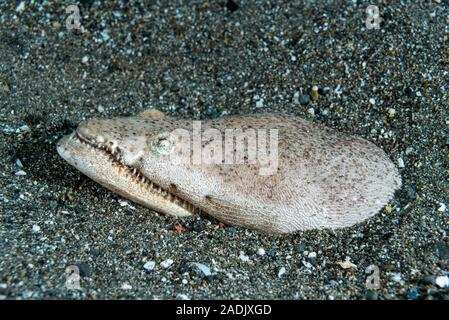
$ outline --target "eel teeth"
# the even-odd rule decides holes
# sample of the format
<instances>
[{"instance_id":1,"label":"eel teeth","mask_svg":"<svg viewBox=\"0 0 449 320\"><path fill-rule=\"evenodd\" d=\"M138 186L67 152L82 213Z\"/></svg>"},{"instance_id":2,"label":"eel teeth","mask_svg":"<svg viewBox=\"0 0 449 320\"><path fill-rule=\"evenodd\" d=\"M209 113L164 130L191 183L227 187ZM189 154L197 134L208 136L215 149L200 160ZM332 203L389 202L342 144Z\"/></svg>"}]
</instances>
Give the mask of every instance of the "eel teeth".
<instances>
[{"instance_id":1,"label":"eel teeth","mask_svg":"<svg viewBox=\"0 0 449 320\"><path fill-rule=\"evenodd\" d=\"M161 187L145 177L139 170L126 165L120 162L121 158L121 153L117 151L118 147L114 145L110 147L104 144L91 141L87 140L87 139L76 134L75 134L69 138L75 140L76 140L82 144L96 149L104 150L113 160L117 161L121 169L128 169L131 174L135 177L146 187L150 189L155 193L159 193L163 197L169 201L173 203L182 207L190 212L194 213L198 210L195 206L186 200L182 199Z\"/></svg>"}]
</instances>

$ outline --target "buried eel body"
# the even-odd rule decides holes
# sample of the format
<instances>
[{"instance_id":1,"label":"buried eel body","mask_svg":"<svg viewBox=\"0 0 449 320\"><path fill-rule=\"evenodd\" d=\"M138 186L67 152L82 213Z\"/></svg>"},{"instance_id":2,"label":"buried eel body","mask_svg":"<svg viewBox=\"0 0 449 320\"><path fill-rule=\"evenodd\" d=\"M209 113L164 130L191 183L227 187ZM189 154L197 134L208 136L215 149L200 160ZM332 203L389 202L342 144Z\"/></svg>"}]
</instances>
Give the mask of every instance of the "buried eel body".
<instances>
[{"instance_id":1,"label":"buried eel body","mask_svg":"<svg viewBox=\"0 0 449 320\"><path fill-rule=\"evenodd\" d=\"M100 184L124 197L156 211L177 216L187 216L203 212L225 223L252 229L267 233L287 233L299 230L348 227L361 222L377 213L392 198L394 193L401 185L401 178L395 166L381 148L364 139L345 135L327 127L292 116L277 114L265 114L246 116L230 116L201 122L202 130L213 129L221 133L231 129L260 132L275 130L276 135L270 135L270 154L274 156L269 161L219 162L206 162L178 161L187 154L175 153L177 140L173 138L172 132L182 129L186 132L194 127L195 121L169 117L154 109L150 109L137 116L106 119L94 119L82 122L73 133L62 138L57 145L58 153L69 163ZM210 138L199 142L200 151L210 150ZM256 146L246 139L244 154L248 155ZM194 147L187 157L190 161L195 153ZM231 151L236 151L237 139L232 144ZM270 166L272 172L268 172L264 164ZM215 146L222 145L221 139Z\"/></svg>"}]
</instances>

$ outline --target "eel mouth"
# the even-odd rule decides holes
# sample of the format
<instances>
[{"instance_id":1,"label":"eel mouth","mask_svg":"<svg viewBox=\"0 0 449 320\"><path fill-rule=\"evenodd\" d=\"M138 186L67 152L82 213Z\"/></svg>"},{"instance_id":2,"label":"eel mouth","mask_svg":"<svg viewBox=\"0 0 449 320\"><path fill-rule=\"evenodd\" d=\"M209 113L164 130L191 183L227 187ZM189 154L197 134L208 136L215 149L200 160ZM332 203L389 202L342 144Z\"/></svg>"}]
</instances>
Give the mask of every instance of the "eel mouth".
<instances>
[{"instance_id":1,"label":"eel mouth","mask_svg":"<svg viewBox=\"0 0 449 320\"><path fill-rule=\"evenodd\" d=\"M121 150L111 142L99 142L85 137L75 130L73 133L64 137L58 142L57 149L62 158L95 181L126 198L156 211L176 216L188 216L201 213L200 209L190 202L161 187L160 185L149 179L139 169L127 165L121 162Z\"/></svg>"}]
</instances>

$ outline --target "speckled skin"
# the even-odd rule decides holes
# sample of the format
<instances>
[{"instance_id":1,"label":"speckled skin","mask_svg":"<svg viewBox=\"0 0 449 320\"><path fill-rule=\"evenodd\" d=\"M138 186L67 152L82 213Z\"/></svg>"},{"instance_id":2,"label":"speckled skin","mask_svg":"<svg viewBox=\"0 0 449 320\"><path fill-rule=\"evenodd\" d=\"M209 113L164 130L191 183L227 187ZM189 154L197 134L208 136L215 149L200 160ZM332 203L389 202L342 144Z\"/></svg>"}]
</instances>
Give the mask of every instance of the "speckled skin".
<instances>
[{"instance_id":1,"label":"speckled skin","mask_svg":"<svg viewBox=\"0 0 449 320\"><path fill-rule=\"evenodd\" d=\"M401 179L395 166L382 150L366 140L342 134L324 126L312 123L297 117L275 114L232 116L202 122L202 129L215 128L222 130L229 128L279 129L278 171L271 175L259 175L260 164L221 164L201 165L173 163L168 155L155 154L148 147L148 140L163 132L179 128L192 129L192 120L170 118L155 110L149 110L136 117L105 119L94 119L80 123L77 133L97 145L107 145L120 154L120 163L139 170L145 177L170 193L187 201L204 212L228 224L244 227L268 233L286 233L307 229L349 227L374 215L385 205L401 185ZM131 185L140 183L137 179L128 178L118 181L125 175L119 165L115 165L106 157L93 155L104 152L64 137L58 145L58 151L64 159L106 187L124 196L158 211L176 215L188 215L192 210L177 209L169 199L155 196L153 191Z\"/></svg>"}]
</instances>

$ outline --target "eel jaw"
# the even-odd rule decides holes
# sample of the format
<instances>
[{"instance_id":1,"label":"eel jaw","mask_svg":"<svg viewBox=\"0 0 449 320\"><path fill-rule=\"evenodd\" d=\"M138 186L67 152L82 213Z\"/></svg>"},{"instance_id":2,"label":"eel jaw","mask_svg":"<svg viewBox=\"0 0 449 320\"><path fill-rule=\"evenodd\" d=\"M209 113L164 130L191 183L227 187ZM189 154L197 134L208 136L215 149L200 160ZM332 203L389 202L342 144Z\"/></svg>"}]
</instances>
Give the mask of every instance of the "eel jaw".
<instances>
[{"instance_id":1,"label":"eel jaw","mask_svg":"<svg viewBox=\"0 0 449 320\"><path fill-rule=\"evenodd\" d=\"M112 152L105 145L99 144L95 144L82 138L76 131L61 138L57 145L57 151L61 157L77 169L106 188L132 201L159 212L168 214L179 217L186 216L190 216L200 210L187 201L163 189L158 185L146 178L138 169L130 167L120 162L120 155Z\"/></svg>"}]
</instances>

